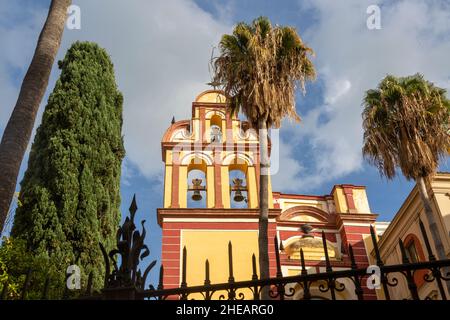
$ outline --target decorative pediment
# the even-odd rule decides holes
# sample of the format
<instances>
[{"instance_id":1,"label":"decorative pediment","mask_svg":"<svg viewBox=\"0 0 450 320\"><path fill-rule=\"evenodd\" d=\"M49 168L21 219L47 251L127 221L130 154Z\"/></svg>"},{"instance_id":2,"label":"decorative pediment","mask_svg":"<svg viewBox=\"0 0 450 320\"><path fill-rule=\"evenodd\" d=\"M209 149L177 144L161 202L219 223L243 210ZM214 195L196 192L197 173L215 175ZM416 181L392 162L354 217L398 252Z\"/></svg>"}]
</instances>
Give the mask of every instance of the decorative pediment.
<instances>
[{"instance_id":1,"label":"decorative pediment","mask_svg":"<svg viewBox=\"0 0 450 320\"><path fill-rule=\"evenodd\" d=\"M278 219L280 221L292 221L313 222L321 222L325 223L329 222L329 215L324 211L318 208L310 206L306 206L302 205L303 206L298 206L292 207L282 212Z\"/></svg>"},{"instance_id":2,"label":"decorative pediment","mask_svg":"<svg viewBox=\"0 0 450 320\"><path fill-rule=\"evenodd\" d=\"M182 140L187 139L191 139L192 137L190 125L190 121L188 120L181 120L183 121L178 121L172 124L166 131L163 137L162 142L171 142L175 140L182 139Z\"/></svg>"}]
</instances>

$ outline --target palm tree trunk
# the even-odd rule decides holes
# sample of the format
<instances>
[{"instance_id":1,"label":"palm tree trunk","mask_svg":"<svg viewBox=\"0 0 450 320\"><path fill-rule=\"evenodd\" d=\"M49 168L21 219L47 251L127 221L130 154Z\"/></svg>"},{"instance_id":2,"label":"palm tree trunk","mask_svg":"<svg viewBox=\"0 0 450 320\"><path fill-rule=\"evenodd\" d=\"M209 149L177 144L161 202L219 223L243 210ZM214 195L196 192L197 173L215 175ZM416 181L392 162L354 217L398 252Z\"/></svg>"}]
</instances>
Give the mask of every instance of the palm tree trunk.
<instances>
[{"instance_id":1,"label":"palm tree trunk","mask_svg":"<svg viewBox=\"0 0 450 320\"><path fill-rule=\"evenodd\" d=\"M260 213L259 220L259 232L258 237L259 257L260 279L266 279L270 277L269 268L268 241L268 178L270 163L269 164L268 145L268 138L267 125L265 120L259 120L259 134L260 156L260 179L259 202ZM269 292L269 287L264 287L261 291L261 299L266 300L270 299Z\"/></svg>"},{"instance_id":2,"label":"palm tree trunk","mask_svg":"<svg viewBox=\"0 0 450 320\"><path fill-rule=\"evenodd\" d=\"M431 203L426 186L424 178L421 177L417 179L417 184L419 188L419 192L424 206L426 216L428 221L429 227L433 241L435 245L437 256L439 260L447 259L443 243L439 233L438 227L433 210L432 211ZM446 280L447 289L450 294L450 282ZM444 268L444 273L449 272L448 268Z\"/></svg>"},{"instance_id":3,"label":"palm tree trunk","mask_svg":"<svg viewBox=\"0 0 450 320\"><path fill-rule=\"evenodd\" d=\"M72 1L70 0L52 0L46 21L38 39L37 45L31 63L23 80L19 95L15 106L4 132L0 145L0 230L2 230L14 194L21 163L31 136L37 112L42 99L47 87L52 66L60 45L67 14L67 10Z\"/></svg>"}]
</instances>

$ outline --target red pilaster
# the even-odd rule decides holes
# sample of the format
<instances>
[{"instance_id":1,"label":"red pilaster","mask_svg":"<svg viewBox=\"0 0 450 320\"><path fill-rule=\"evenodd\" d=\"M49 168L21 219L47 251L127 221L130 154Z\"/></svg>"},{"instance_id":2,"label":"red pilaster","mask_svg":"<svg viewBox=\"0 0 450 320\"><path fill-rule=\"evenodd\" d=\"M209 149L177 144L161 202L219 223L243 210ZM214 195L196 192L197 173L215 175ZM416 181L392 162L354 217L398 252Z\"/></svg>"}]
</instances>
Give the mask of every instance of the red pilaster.
<instances>
[{"instance_id":1,"label":"red pilaster","mask_svg":"<svg viewBox=\"0 0 450 320\"><path fill-rule=\"evenodd\" d=\"M215 184L214 188L215 192L215 208L222 208L224 207L222 197L222 191L221 172L221 166L219 162L215 161L214 166L214 174Z\"/></svg>"},{"instance_id":2,"label":"red pilaster","mask_svg":"<svg viewBox=\"0 0 450 320\"><path fill-rule=\"evenodd\" d=\"M346 199L348 210L351 214L352 213L356 212L356 209L353 197L353 187L348 185L343 185L343 191Z\"/></svg>"},{"instance_id":3,"label":"red pilaster","mask_svg":"<svg viewBox=\"0 0 450 320\"><path fill-rule=\"evenodd\" d=\"M200 137L199 141L206 142L205 129L205 109L206 108L202 107L200 108L199 109L199 115L200 133L201 137Z\"/></svg>"},{"instance_id":4,"label":"red pilaster","mask_svg":"<svg viewBox=\"0 0 450 320\"><path fill-rule=\"evenodd\" d=\"M374 223L377 215L371 214L339 214L337 224L339 227L343 245L347 248L350 244L353 250L355 261L359 269L360 268L366 268L370 265L369 258L370 252L367 251L363 236L364 235L370 235L370 224ZM364 299L369 300L377 300L376 292L368 288L364 279L361 284L364 294Z\"/></svg>"},{"instance_id":5,"label":"red pilaster","mask_svg":"<svg viewBox=\"0 0 450 320\"><path fill-rule=\"evenodd\" d=\"M179 192L178 187L179 189L179 166L178 161L174 161L173 165L172 166L172 195L171 199L172 199L171 203L171 207L174 208L178 208L180 207L179 200Z\"/></svg>"}]
</instances>

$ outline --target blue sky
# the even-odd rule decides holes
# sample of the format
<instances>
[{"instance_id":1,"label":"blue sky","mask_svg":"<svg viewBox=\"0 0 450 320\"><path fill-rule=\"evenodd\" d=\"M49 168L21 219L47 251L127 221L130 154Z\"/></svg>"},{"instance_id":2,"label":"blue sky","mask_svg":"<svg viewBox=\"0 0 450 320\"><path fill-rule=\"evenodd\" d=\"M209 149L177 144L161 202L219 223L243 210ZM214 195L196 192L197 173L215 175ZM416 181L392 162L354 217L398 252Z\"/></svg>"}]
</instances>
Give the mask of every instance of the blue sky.
<instances>
[{"instance_id":1,"label":"blue sky","mask_svg":"<svg viewBox=\"0 0 450 320\"><path fill-rule=\"evenodd\" d=\"M179 120L189 118L192 102L198 93L206 89L209 81L208 63L212 49L218 42L222 33L230 33L234 24L240 21L249 21L261 15L268 16L274 24L291 25L296 27L306 43L316 51L314 61L319 76L315 82L307 85L307 95L298 94L297 109L303 120L300 124L285 122L281 131L280 156L280 172L273 176L274 190L283 192L322 195L330 192L334 184L346 183L366 186L372 212L380 214L379 221L390 221L413 186L401 176L389 182L381 178L376 170L361 159L361 99L364 91L375 86L384 75L392 73L400 76L420 72L428 79L445 88L450 90L450 62L447 55L450 50L450 5L445 1L418 0L400 1L363 0L333 1L318 0L294 1L219 1L199 0L149 1L73 0L81 9L81 30L65 30L58 59L62 59L67 48L76 40L96 41L108 51L115 65L117 82L124 95L124 136L127 155L123 165L122 192L122 213L126 214L133 194L137 194L138 208L137 220L146 219L150 231L147 241L154 259L160 259L160 230L156 223L156 208L162 207L162 162L159 142L173 115ZM3 130L15 102L20 84L30 61L39 32L45 18L50 0L10 0L0 2L0 36L3 45L0 54L0 95L2 99L0 110L0 135ZM367 7L371 4L378 4L381 9L381 30L370 30L366 27ZM39 112L37 127L48 96L58 76L58 69L54 68L45 98ZM446 159L440 170L449 171ZM21 176L26 168L27 157L22 165Z\"/></svg>"}]
</instances>

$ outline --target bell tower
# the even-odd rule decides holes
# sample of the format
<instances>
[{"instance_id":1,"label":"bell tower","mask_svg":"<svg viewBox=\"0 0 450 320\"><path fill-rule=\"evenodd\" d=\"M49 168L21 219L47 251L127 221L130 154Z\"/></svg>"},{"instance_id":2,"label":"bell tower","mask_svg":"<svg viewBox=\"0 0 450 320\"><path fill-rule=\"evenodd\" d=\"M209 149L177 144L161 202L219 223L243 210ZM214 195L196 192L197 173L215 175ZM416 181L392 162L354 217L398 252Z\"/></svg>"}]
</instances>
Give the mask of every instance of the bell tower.
<instances>
[{"instance_id":1,"label":"bell tower","mask_svg":"<svg viewBox=\"0 0 450 320\"><path fill-rule=\"evenodd\" d=\"M204 280L204 263L207 258L210 265L212 282L228 281L226 254L230 240L235 248L234 259L245 259L244 267L236 271L235 277L246 281L251 275L251 254L257 255L259 174L259 140L257 131L253 130L246 121L242 121L227 112L227 100L221 91L209 90L198 95L192 105L192 118L188 120L173 121L162 138L162 159L165 165L164 184L164 203L163 208L158 209L158 222L163 232L162 262L164 266L164 287L175 287L181 284L181 252L186 246L189 272L187 281L188 285L201 285ZM281 210L271 208L269 216L269 240L276 234L275 217ZM273 207L272 190L269 182L269 205ZM274 255L272 247L269 254Z\"/></svg>"}]
</instances>

